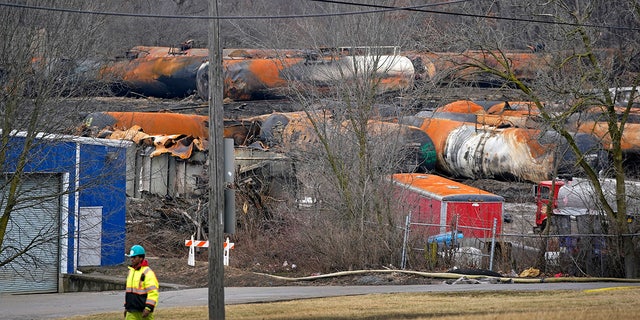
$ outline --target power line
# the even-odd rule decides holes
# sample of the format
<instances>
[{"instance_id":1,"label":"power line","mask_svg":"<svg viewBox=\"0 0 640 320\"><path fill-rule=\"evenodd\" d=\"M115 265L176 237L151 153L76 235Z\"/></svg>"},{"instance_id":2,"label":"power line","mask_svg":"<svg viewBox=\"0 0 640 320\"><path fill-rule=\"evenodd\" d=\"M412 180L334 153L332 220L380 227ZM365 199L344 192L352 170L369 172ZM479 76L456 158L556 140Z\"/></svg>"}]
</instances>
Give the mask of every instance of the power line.
<instances>
[{"instance_id":1,"label":"power line","mask_svg":"<svg viewBox=\"0 0 640 320\"><path fill-rule=\"evenodd\" d=\"M0 3L0 7L8 7L56 12L96 15L126 17L198 20L251 20L274 19L315 18L325 17L383 13L397 11L404 11L426 13L454 16L497 20L567 26L603 29L634 31L640 31L640 28L632 27L599 25L552 21L548 21L535 19L506 17L443 11L424 9L422 8L446 5L470 1L471 0L458 0L429 4L403 7L358 3L344 1L324 0L307 0L309 1L325 3L338 4L376 8L378 10L358 11L342 12L315 14L286 15L270 16L216 16L167 15L111 12L105 11L96 11L50 7L5 3Z\"/></svg>"},{"instance_id":2,"label":"power line","mask_svg":"<svg viewBox=\"0 0 640 320\"><path fill-rule=\"evenodd\" d=\"M395 8L403 11L407 11L448 15L477 18L522 22L569 26L604 29L624 30L633 31L640 31L640 28L617 26L612 26L588 24L573 23L567 22L550 21L522 18L515 18L495 16L491 16L475 14L459 13L440 11L423 9L414 7L400 7L369 4L349 2L345 1L323 0L308 0L308 1L324 3L339 4L386 9Z\"/></svg>"},{"instance_id":3,"label":"power line","mask_svg":"<svg viewBox=\"0 0 640 320\"><path fill-rule=\"evenodd\" d=\"M375 10L340 12L330 13L295 15L261 16L206 16L174 15L145 14L135 13L126 13L103 11L95 11L75 9L49 7L41 6L18 4L4 3L0 3L0 6L34 10L80 14L125 17L148 18L178 19L193 20L250 20L273 19L315 18L322 17L341 16L382 13L407 10L416 10L422 8L453 4L470 1L471 0L456 0L437 3L403 7L389 7Z\"/></svg>"}]
</instances>

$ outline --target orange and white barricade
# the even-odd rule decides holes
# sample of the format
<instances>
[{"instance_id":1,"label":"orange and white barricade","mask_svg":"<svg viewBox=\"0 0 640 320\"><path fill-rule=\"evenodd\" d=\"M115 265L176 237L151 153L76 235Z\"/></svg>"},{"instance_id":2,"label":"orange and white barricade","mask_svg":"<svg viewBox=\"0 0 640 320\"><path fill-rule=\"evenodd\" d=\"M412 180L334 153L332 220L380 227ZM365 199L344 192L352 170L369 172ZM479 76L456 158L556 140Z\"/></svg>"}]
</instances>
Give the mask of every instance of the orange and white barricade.
<instances>
[{"instance_id":1,"label":"orange and white barricade","mask_svg":"<svg viewBox=\"0 0 640 320\"><path fill-rule=\"evenodd\" d=\"M190 240L185 240L185 246L189 246L188 266L195 266L195 247L208 248L209 246L209 241L194 240L192 235ZM230 250L234 248L235 244L229 241L228 236L223 244L223 266L229 266L229 254Z\"/></svg>"}]
</instances>

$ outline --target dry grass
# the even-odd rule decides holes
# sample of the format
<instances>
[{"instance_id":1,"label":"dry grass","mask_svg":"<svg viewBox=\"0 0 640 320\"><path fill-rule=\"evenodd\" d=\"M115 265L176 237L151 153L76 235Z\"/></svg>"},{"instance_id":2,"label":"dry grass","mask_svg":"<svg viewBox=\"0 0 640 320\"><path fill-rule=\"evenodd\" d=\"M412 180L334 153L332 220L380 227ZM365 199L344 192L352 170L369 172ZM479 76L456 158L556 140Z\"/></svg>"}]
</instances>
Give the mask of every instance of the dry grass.
<instances>
[{"instance_id":1,"label":"dry grass","mask_svg":"<svg viewBox=\"0 0 640 320\"><path fill-rule=\"evenodd\" d=\"M550 320L579 319L583 320L596 319L637 319L640 308L640 290L636 288L621 288L613 290L521 292L478 292L406 294L381 294L300 300L283 302L234 305L225 306L226 319L445 319L449 320L492 319L546 319ZM207 307L159 309L155 319L208 319ZM105 314L69 318L75 320L106 319L122 319L122 313L117 312Z\"/></svg>"}]
</instances>

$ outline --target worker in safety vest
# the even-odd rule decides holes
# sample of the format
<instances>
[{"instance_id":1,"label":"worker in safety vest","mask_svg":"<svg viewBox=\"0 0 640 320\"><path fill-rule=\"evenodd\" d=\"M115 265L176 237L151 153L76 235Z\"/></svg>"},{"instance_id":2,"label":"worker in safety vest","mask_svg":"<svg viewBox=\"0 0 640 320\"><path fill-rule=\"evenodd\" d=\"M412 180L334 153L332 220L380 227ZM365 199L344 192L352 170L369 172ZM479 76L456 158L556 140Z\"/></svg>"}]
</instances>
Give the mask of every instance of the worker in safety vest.
<instances>
[{"instance_id":1,"label":"worker in safety vest","mask_svg":"<svg viewBox=\"0 0 640 320\"><path fill-rule=\"evenodd\" d=\"M124 315L126 320L154 319L153 311L157 305L159 294L159 284L155 274L148 265L148 261L145 258L145 249L139 245L133 245L130 250L127 256L131 258L131 265L128 267L129 271L126 282L125 307Z\"/></svg>"}]
</instances>

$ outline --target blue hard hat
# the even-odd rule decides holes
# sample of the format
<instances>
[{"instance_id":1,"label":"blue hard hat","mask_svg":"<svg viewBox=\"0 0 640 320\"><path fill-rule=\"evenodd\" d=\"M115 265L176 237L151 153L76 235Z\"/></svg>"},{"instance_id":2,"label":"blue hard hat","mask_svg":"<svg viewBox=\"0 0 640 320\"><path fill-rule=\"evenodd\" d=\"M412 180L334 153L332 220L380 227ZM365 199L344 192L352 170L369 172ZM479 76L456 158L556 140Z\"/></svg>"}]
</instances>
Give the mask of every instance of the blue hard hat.
<instances>
[{"instance_id":1,"label":"blue hard hat","mask_svg":"<svg viewBox=\"0 0 640 320\"><path fill-rule=\"evenodd\" d=\"M129 254L125 256L131 257L143 255L145 255L145 250L142 246L138 245L133 245L130 250Z\"/></svg>"}]
</instances>

